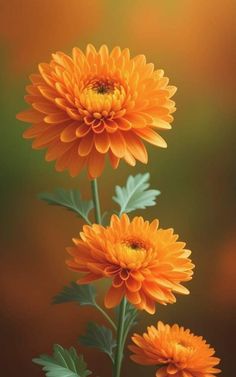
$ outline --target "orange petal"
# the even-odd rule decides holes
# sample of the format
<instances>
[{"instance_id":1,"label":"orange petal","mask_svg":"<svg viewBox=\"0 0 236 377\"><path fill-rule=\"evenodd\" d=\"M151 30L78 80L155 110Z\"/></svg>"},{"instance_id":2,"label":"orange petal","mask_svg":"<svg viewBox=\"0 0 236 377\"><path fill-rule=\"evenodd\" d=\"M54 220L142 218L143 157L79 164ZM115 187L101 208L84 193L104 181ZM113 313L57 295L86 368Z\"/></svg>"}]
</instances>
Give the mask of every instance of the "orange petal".
<instances>
[{"instance_id":1,"label":"orange petal","mask_svg":"<svg viewBox=\"0 0 236 377\"><path fill-rule=\"evenodd\" d=\"M70 142L75 140L76 139L77 139L76 133L77 127L78 129L78 124L77 122L73 122L64 129L60 136L60 140L63 142Z\"/></svg>"},{"instance_id":2,"label":"orange petal","mask_svg":"<svg viewBox=\"0 0 236 377\"><path fill-rule=\"evenodd\" d=\"M120 287L124 284L124 282L119 275L120 274L116 274L114 278L112 283L113 287L117 288Z\"/></svg>"},{"instance_id":3,"label":"orange petal","mask_svg":"<svg viewBox=\"0 0 236 377\"><path fill-rule=\"evenodd\" d=\"M143 139L154 145L164 148L168 147L167 146L167 144L163 138L157 133L150 128L147 128L143 129L135 129L134 132Z\"/></svg>"},{"instance_id":4,"label":"orange petal","mask_svg":"<svg viewBox=\"0 0 236 377\"><path fill-rule=\"evenodd\" d=\"M137 280L131 276L130 276L128 280L126 280L126 286L131 292L135 292L139 291L142 285L140 280Z\"/></svg>"},{"instance_id":5,"label":"orange petal","mask_svg":"<svg viewBox=\"0 0 236 377\"><path fill-rule=\"evenodd\" d=\"M71 149L70 149L67 151L57 159L56 164L56 170L58 171L62 171L67 168L69 167L69 163L71 158Z\"/></svg>"},{"instance_id":6,"label":"orange petal","mask_svg":"<svg viewBox=\"0 0 236 377\"><path fill-rule=\"evenodd\" d=\"M96 280L100 279L102 276L91 273L89 273L84 277L83 277L76 282L79 284L87 284Z\"/></svg>"},{"instance_id":7,"label":"orange petal","mask_svg":"<svg viewBox=\"0 0 236 377\"><path fill-rule=\"evenodd\" d=\"M178 372L178 368L173 364L169 364L167 368L167 372L171 375L176 374Z\"/></svg>"},{"instance_id":8,"label":"orange petal","mask_svg":"<svg viewBox=\"0 0 236 377\"><path fill-rule=\"evenodd\" d=\"M78 138L82 138L83 137L89 133L91 129L90 126L86 125L88 124L82 123L78 126L78 127L76 131L76 135Z\"/></svg>"},{"instance_id":9,"label":"orange petal","mask_svg":"<svg viewBox=\"0 0 236 377\"><path fill-rule=\"evenodd\" d=\"M19 120L21 120L25 122L32 123L39 123L43 121L44 117L45 116L41 113L33 109L30 109L23 111L17 114L16 117Z\"/></svg>"},{"instance_id":10,"label":"orange petal","mask_svg":"<svg viewBox=\"0 0 236 377\"><path fill-rule=\"evenodd\" d=\"M133 128L144 128L146 125L146 121L143 117L139 115L134 113L135 114L128 114L125 116L126 120L127 120L131 123Z\"/></svg>"},{"instance_id":11,"label":"orange petal","mask_svg":"<svg viewBox=\"0 0 236 377\"><path fill-rule=\"evenodd\" d=\"M146 300L144 308L149 314L155 314L155 302L151 299L150 299L146 296L145 298Z\"/></svg>"},{"instance_id":12,"label":"orange petal","mask_svg":"<svg viewBox=\"0 0 236 377\"><path fill-rule=\"evenodd\" d=\"M109 55L109 53L108 49L106 45L102 45L99 50L99 53L102 59L102 63L104 64L107 60Z\"/></svg>"},{"instance_id":13,"label":"orange petal","mask_svg":"<svg viewBox=\"0 0 236 377\"><path fill-rule=\"evenodd\" d=\"M78 148L78 152L80 156L86 156L91 152L94 142L94 136L92 132L91 132L85 136L81 139L79 140L81 140Z\"/></svg>"},{"instance_id":14,"label":"orange petal","mask_svg":"<svg viewBox=\"0 0 236 377\"><path fill-rule=\"evenodd\" d=\"M80 173L80 172L83 168L85 164L86 160L87 159L80 156L78 156L77 149L76 147L76 152L72 152L74 153L74 155L71 160L70 163L69 167L69 171L71 176L74 177Z\"/></svg>"},{"instance_id":15,"label":"orange petal","mask_svg":"<svg viewBox=\"0 0 236 377\"><path fill-rule=\"evenodd\" d=\"M48 150L45 156L46 161L50 161L54 160L63 154L69 149L71 148L71 143L61 143L61 141L60 140L56 140L53 144L49 146Z\"/></svg>"},{"instance_id":16,"label":"orange petal","mask_svg":"<svg viewBox=\"0 0 236 377\"><path fill-rule=\"evenodd\" d=\"M69 116L70 117L75 120L81 120L81 117L79 113L78 114L78 110L72 109L68 107L67 106L66 111Z\"/></svg>"},{"instance_id":17,"label":"orange petal","mask_svg":"<svg viewBox=\"0 0 236 377\"><path fill-rule=\"evenodd\" d=\"M109 157L112 168L115 169L118 167L120 159L115 156L112 152L113 151L109 150Z\"/></svg>"},{"instance_id":18,"label":"orange petal","mask_svg":"<svg viewBox=\"0 0 236 377\"><path fill-rule=\"evenodd\" d=\"M132 292L128 290L126 290L126 296L129 302L133 304L134 305L136 305L140 303L141 302L141 298L138 292Z\"/></svg>"},{"instance_id":19,"label":"orange petal","mask_svg":"<svg viewBox=\"0 0 236 377\"><path fill-rule=\"evenodd\" d=\"M34 125L31 127L25 130L23 134L23 137L27 139L34 138L40 135L41 133L42 135L42 128L40 123L39 123L35 125Z\"/></svg>"},{"instance_id":20,"label":"orange petal","mask_svg":"<svg viewBox=\"0 0 236 377\"><path fill-rule=\"evenodd\" d=\"M127 163L132 166L135 166L136 165L136 161L134 157L132 155L127 149L124 157L124 158Z\"/></svg>"},{"instance_id":21,"label":"orange petal","mask_svg":"<svg viewBox=\"0 0 236 377\"><path fill-rule=\"evenodd\" d=\"M107 293L105 297L104 303L107 309L108 308L112 308L120 304L121 301L124 295L124 290L123 286L116 288L112 286L111 286Z\"/></svg>"},{"instance_id":22,"label":"orange petal","mask_svg":"<svg viewBox=\"0 0 236 377\"><path fill-rule=\"evenodd\" d=\"M64 98L55 98L55 102L58 107L63 110L66 111L66 107L67 108L69 104L67 100Z\"/></svg>"},{"instance_id":23,"label":"orange petal","mask_svg":"<svg viewBox=\"0 0 236 377\"><path fill-rule=\"evenodd\" d=\"M56 113L57 111L57 106L52 103L47 101L37 102L32 103L32 107L42 113L47 114L52 113Z\"/></svg>"},{"instance_id":24,"label":"orange petal","mask_svg":"<svg viewBox=\"0 0 236 377\"><path fill-rule=\"evenodd\" d=\"M35 84L40 84L44 83L44 81L41 75L39 74L31 74L29 77L32 83Z\"/></svg>"},{"instance_id":25,"label":"orange petal","mask_svg":"<svg viewBox=\"0 0 236 377\"><path fill-rule=\"evenodd\" d=\"M111 133L109 134L110 144L111 150L116 157L120 158L124 157L124 156L126 152L126 143L125 139L123 135L120 131L116 131L115 133Z\"/></svg>"},{"instance_id":26,"label":"orange petal","mask_svg":"<svg viewBox=\"0 0 236 377\"><path fill-rule=\"evenodd\" d=\"M169 97L171 97L176 93L177 89L177 87L173 86L168 86L167 88L169 92Z\"/></svg>"},{"instance_id":27,"label":"orange petal","mask_svg":"<svg viewBox=\"0 0 236 377\"><path fill-rule=\"evenodd\" d=\"M50 124L54 124L61 123L65 121L70 119L68 115L64 112L58 112L54 113L47 115L44 119L45 122Z\"/></svg>"},{"instance_id":28,"label":"orange petal","mask_svg":"<svg viewBox=\"0 0 236 377\"><path fill-rule=\"evenodd\" d=\"M126 131L132 128L132 124L131 122L124 118L118 118L117 117L116 122L120 130Z\"/></svg>"},{"instance_id":29,"label":"orange petal","mask_svg":"<svg viewBox=\"0 0 236 377\"><path fill-rule=\"evenodd\" d=\"M94 179L101 175L102 172L104 168L105 162L105 155L100 153L94 148L91 152L88 159L88 171L90 178Z\"/></svg>"},{"instance_id":30,"label":"orange petal","mask_svg":"<svg viewBox=\"0 0 236 377\"><path fill-rule=\"evenodd\" d=\"M102 153L106 153L109 149L110 145L110 141L108 135L106 131L104 131L104 132L96 134L95 135L95 146L98 152Z\"/></svg>"},{"instance_id":31,"label":"orange petal","mask_svg":"<svg viewBox=\"0 0 236 377\"><path fill-rule=\"evenodd\" d=\"M156 373L156 377L169 377L167 371L166 367L161 367L163 368L158 369Z\"/></svg>"},{"instance_id":32,"label":"orange petal","mask_svg":"<svg viewBox=\"0 0 236 377\"><path fill-rule=\"evenodd\" d=\"M118 127L118 125L116 121L108 119L105 119L107 120L103 123L105 123L105 127L107 131L107 132L112 133L116 132L116 131Z\"/></svg>"},{"instance_id":33,"label":"orange petal","mask_svg":"<svg viewBox=\"0 0 236 377\"><path fill-rule=\"evenodd\" d=\"M151 127L167 130L171 129L172 127L168 122L164 120L157 117L153 117L151 122L147 122L149 123Z\"/></svg>"},{"instance_id":34,"label":"orange petal","mask_svg":"<svg viewBox=\"0 0 236 377\"><path fill-rule=\"evenodd\" d=\"M146 164L148 161L148 157L146 149L143 143L142 142L134 132L127 132L125 138L128 149L135 158L141 162Z\"/></svg>"},{"instance_id":35,"label":"orange petal","mask_svg":"<svg viewBox=\"0 0 236 377\"><path fill-rule=\"evenodd\" d=\"M97 53L97 52L95 48L92 44L88 44L86 48L86 56L91 55L89 54L96 55Z\"/></svg>"},{"instance_id":36,"label":"orange petal","mask_svg":"<svg viewBox=\"0 0 236 377\"><path fill-rule=\"evenodd\" d=\"M38 86L38 88L43 97L53 102L54 102L55 98L58 97L58 93L54 90L50 88L43 86Z\"/></svg>"},{"instance_id":37,"label":"orange petal","mask_svg":"<svg viewBox=\"0 0 236 377\"><path fill-rule=\"evenodd\" d=\"M33 85L27 85L26 88L26 92L30 94L31 95L36 96L40 96L40 93L37 87Z\"/></svg>"},{"instance_id":38,"label":"orange petal","mask_svg":"<svg viewBox=\"0 0 236 377\"><path fill-rule=\"evenodd\" d=\"M62 127L53 127L53 128L49 126L49 127L48 131L47 128L40 136L36 138L32 145L32 147L36 149L41 148L45 146L47 146L48 143L55 139L58 139L58 137L60 134L64 126Z\"/></svg>"}]
</instances>

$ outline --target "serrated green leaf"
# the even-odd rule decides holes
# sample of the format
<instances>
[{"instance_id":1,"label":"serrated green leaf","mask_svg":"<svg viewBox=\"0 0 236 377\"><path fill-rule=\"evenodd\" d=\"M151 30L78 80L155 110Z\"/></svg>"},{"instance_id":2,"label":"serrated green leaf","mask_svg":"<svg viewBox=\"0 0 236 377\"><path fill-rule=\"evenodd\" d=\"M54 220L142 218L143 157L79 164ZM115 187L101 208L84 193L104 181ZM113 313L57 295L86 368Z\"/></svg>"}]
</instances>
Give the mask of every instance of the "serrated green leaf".
<instances>
[{"instance_id":1,"label":"serrated green leaf","mask_svg":"<svg viewBox=\"0 0 236 377\"><path fill-rule=\"evenodd\" d=\"M113 340L113 335L111 330L104 326L100 326L92 322L90 322L87 327L87 330L85 335L79 337L79 342L82 346L93 347L94 347L105 353L110 357L113 362L114 360L113 350L116 346L116 343L114 339Z\"/></svg>"},{"instance_id":2,"label":"serrated green leaf","mask_svg":"<svg viewBox=\"0 0 236 377\"><path fill-rule=\"evenodd\" d=\"M138 209L144 209L149 206L152 206L156 204L156 197L161 194L159 190L147 190L150 186L149 180L150 176L149 172L144 174L139 174L135 176L129 176L126 183L125 187L116 186L115 189L116 196L113 197L113 199L120 207L120 217L124 213L128 213Z\"/></svg>"},{"instance_id":3,"label":"serrated green leaf","mask_svg":"<svg viewBox=\"0 0 236 377\"><path fill-rule=\"evenodd\" d=\"M71 282L69 286L65 286L62 291L55 296L52 300L53 304L59 304L69 302L76 302L80 304L82 306L88 305L92 306L96 306L96 299L95 301L96 293L95 288L91 285L90 284L86 285L79 285L75 282Z\"/></svg>"},{"instance_id":4,"label":"serrated green leaf","mask_svg":"<svg viewBox=\"0 0 236 377\"><path fill-rule=\"evenodd\" d=\"M42 366L46 376L49 377L87 377L92 373L87 369L87 365L82 355L77 355L76 351L72 346L69 350L65 349L61 346L56 344L53 348L53 356L44 355L40 355L39 358L34 358L33 361L35 363Z\"/></svg>"},{"instance_id":5,"label":"serrated green leaf","mask_svg":"<svg viewBox=\"0 0 236 377\"><path fill-rule=\"evenodd\" d=\"M38 195L39 199L46 201L50 205L55 205L63 207L71 211L75 212L78 216L82 218L89 224L91 223L88 217L89 213L93 209L94 205L92 200L86 201L81 199L81 193L77 190L66 190L61 188L57 188L54 192L50 193L45 192Z\"/></svg>"}]
</instances>

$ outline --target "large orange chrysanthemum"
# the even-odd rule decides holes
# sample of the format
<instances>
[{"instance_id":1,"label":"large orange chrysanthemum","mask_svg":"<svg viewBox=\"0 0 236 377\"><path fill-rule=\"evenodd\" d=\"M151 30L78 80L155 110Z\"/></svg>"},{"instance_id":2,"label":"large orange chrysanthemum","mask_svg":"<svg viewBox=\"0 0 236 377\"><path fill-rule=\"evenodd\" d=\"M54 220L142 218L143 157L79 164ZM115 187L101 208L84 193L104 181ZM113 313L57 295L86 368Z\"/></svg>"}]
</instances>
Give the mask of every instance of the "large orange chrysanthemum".
<instances>
[{"instance_id":1,"label":"large orange chrysanthemum","mask_svg":"<svg viewBox=\"0 0 236 377\"><path fill-rule=\"evenodd\" d=\"M56 160L56 168L59 172L67 168L71 175L76 176L86 165L90 177L95 178L101 174L104 167L105 157L108 152L112 167L116 169L121 158L131 165L135 165L137 160L147 164L147 151L141 139L160 147L166 147L166 143L155 130L171 128L170 123L173 119L172 114L175 110L175 103L170 99L177 89L173 86L168 86L168 78L164 76L163 70L154 70L153 64L147 64L145 58L142 54L130 59L129 49L122 50L116 46L110 54L106 45L101 46L98 52L92 45L88 45L85 54L78 48L74 48L72 58L61 52L52 55L52 59L49 64L43 63L39 65L39 74L34 74L30 76L32 84L26 87L28 94L25 98L32 108L18 114L17 118L33 125L24 132L24 138L34 138L33 149L47 148L46 161Z\"/></svg>"},{"instance_id":2,"label":"large orange chrysanthemum","mask_svg":"<svg viewBox=\"0 0 236 377\"><path fill-rule=\"evenodd\" d=\"M142 335L134 334L132 338L135 345L130 345L129 348L134 354L130 356L132 360L141 365L166 365L158 370L155 377L215 377L213 376L221 371L214 367L219 364L220 359L213 356L215 352L213 348L210 347L202 337L196 336L176 324L171 327L159 321L157 327L151 326L147 328L147 332Z\"/></svg>"},{"instance_id":3,"label":"large orange chrysanthemum","mask_svg":"<svg viewBox=\"0 0 236 377\"><path fill-rule=\"evenodd\" d=\"M91 226L85 225L79 239L74 239L75 246L67 250L74 258L67 262L69 267L76 271L86 273L85 277L79 280L78 283L87 283L105 277L112 279L112 284L105 298L105 306L109 308L118 305L124 296L137 308L146 310L151 314L155 313L155 301L164 304L176 302L173 292L188 294L188 290L179 283L191 279L193 265L188 257L192 252L184 249L185 243L177 242L178 236L173 234L173 229L158 229L158 219L150 223L141 217L135 217L131 222L125 213L120 219L113 214L109 227L105 227L95 224Z\"/></svg>"}]
</instances>

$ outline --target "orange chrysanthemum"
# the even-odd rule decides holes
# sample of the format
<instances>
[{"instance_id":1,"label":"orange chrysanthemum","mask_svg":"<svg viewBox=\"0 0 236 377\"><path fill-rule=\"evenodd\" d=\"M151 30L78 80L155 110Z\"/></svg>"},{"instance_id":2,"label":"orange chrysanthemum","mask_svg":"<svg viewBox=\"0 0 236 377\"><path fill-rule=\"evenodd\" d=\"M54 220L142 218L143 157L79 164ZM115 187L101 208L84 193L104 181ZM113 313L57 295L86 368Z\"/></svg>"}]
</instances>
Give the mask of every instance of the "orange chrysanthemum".
<instances>
[{"instance_id":1,"label":"orange chrysanthemum","mask_svg":"<svg viewBox=\"0 0 236 377\"><path fill-rule=\"evenodd\" d=\"M112 166L116 169L121 158L131 165L135 165L136 160L147 163L147 151L141 139L160 147L166 147L166 143L154 129L171 129L170 123L173 119L172 114L175 110L175 103L170 99L176 91L176 87L168 85L168 78L164 76L163 70L154 70L153 64L147 64L144 55L139 55L131 59L129 49L122 50L116 46L110 54L106 45L101 46L98 52L92 45L88 45L85 54L78 48L74 48L72 58L61 52L52 55L52 61L48 64L42 62L39 66L39 74L34 74L30 76L32 84L26 87L28 94L25 98L32 108L18 114L17 118L33 125L24 132L24 138L34 138L33 149L47 148L46 161L56 160L56 168L59 172L67 168L71 175L76 176L86 165L90 177L95 178L102 173L107 152Z\"/></svg>"},{"instance_id":2,"label":"orange chrysanthemum","mask_svg":"<svg viewBox=\"0 0 236 377\"><path fill-rule=\"evenodd\" d=\"M151 326L147 328L147 332L142 335L134 334L132 338L135 345L130 345L129 348L134 354L130 356L132 360L141 365L166 365L156 371L156 377L215 377L213 376L221 371L214 367L219 364L220 359L213 356L215 352L214 349L209 346L203 338L190 333L190 330L186 330L176 324L171 327L159 321L157 327Z\"/></svg>"},{"instance_id":3,"label":"orange chrysanthemum","mask_svg":"<svg viewBox=\"0 0 236 377\"><path fill-rule=\"evenodd\" d=\"M152 314L155 313L155 303L158 302L165 305L176 301L173 292L188 294L189 292L180 282L191 280L193 265L188 257L192 253L184 248L186 243L177 242L178 235L174 235L172 229L158 229L159 220L155 220L150 223L141 217L135 217L131 222L125 213L120 219L115 215L113 215L109 226L105 227L95 224L91 226L85 225L79 239L74 239L75 246L67 250L74 258L66 263L72 270L87 273L78 283L87 283L105 277L112 279L112 284L105 298L105 307L110 308L118 305L123 297L138 308L143 309Z\"/></svg>"}]
</instances>

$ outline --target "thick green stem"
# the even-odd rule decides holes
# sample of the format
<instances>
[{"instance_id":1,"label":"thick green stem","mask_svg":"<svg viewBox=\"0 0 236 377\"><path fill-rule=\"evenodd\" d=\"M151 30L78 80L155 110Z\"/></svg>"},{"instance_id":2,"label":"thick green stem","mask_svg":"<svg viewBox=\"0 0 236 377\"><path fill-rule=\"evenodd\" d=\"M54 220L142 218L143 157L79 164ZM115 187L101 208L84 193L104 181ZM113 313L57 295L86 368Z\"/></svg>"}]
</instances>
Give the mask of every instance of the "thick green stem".
<instances>
[{"instance_id":1,"label":"thick green stem","mask_svg":"<svg viewBox=\"0 0 236 377\"><path fill-rule=\"evenodd\" d=\"M131 319L127 325L126 323L126 330L124 331L123 338L123 348L124 348L127 337L132 326L134 321L134 319L132 319L132 321Z\"/></svg>"},{"instance_id":2,"label":"thick green stem","mask_svg":"<svg viewBox=\"0 0 236 377\"><path fill-rule=\"evenodd\" d=\"M95 179L91 181L91 187L93 200L94 204L95 212L95 219L97 224L101 224L101 216L100 203L99 198L98 187L97 180Z\"/></svg>"},{"instance_id":3,"label":"thick green stem","mask_svg":"<svg viewBox=\"0 0 236 377\"><path fill-rule=\"evenodd\" d=\"M119 315L117 333L117 344L115 357L114 368L114 377L120 377L122 362L123 358L124 340L123 342L124 330L125 315L126 309L126 300L124 297L120 305L119 311Z\"/></svg>"}]
</instances>

